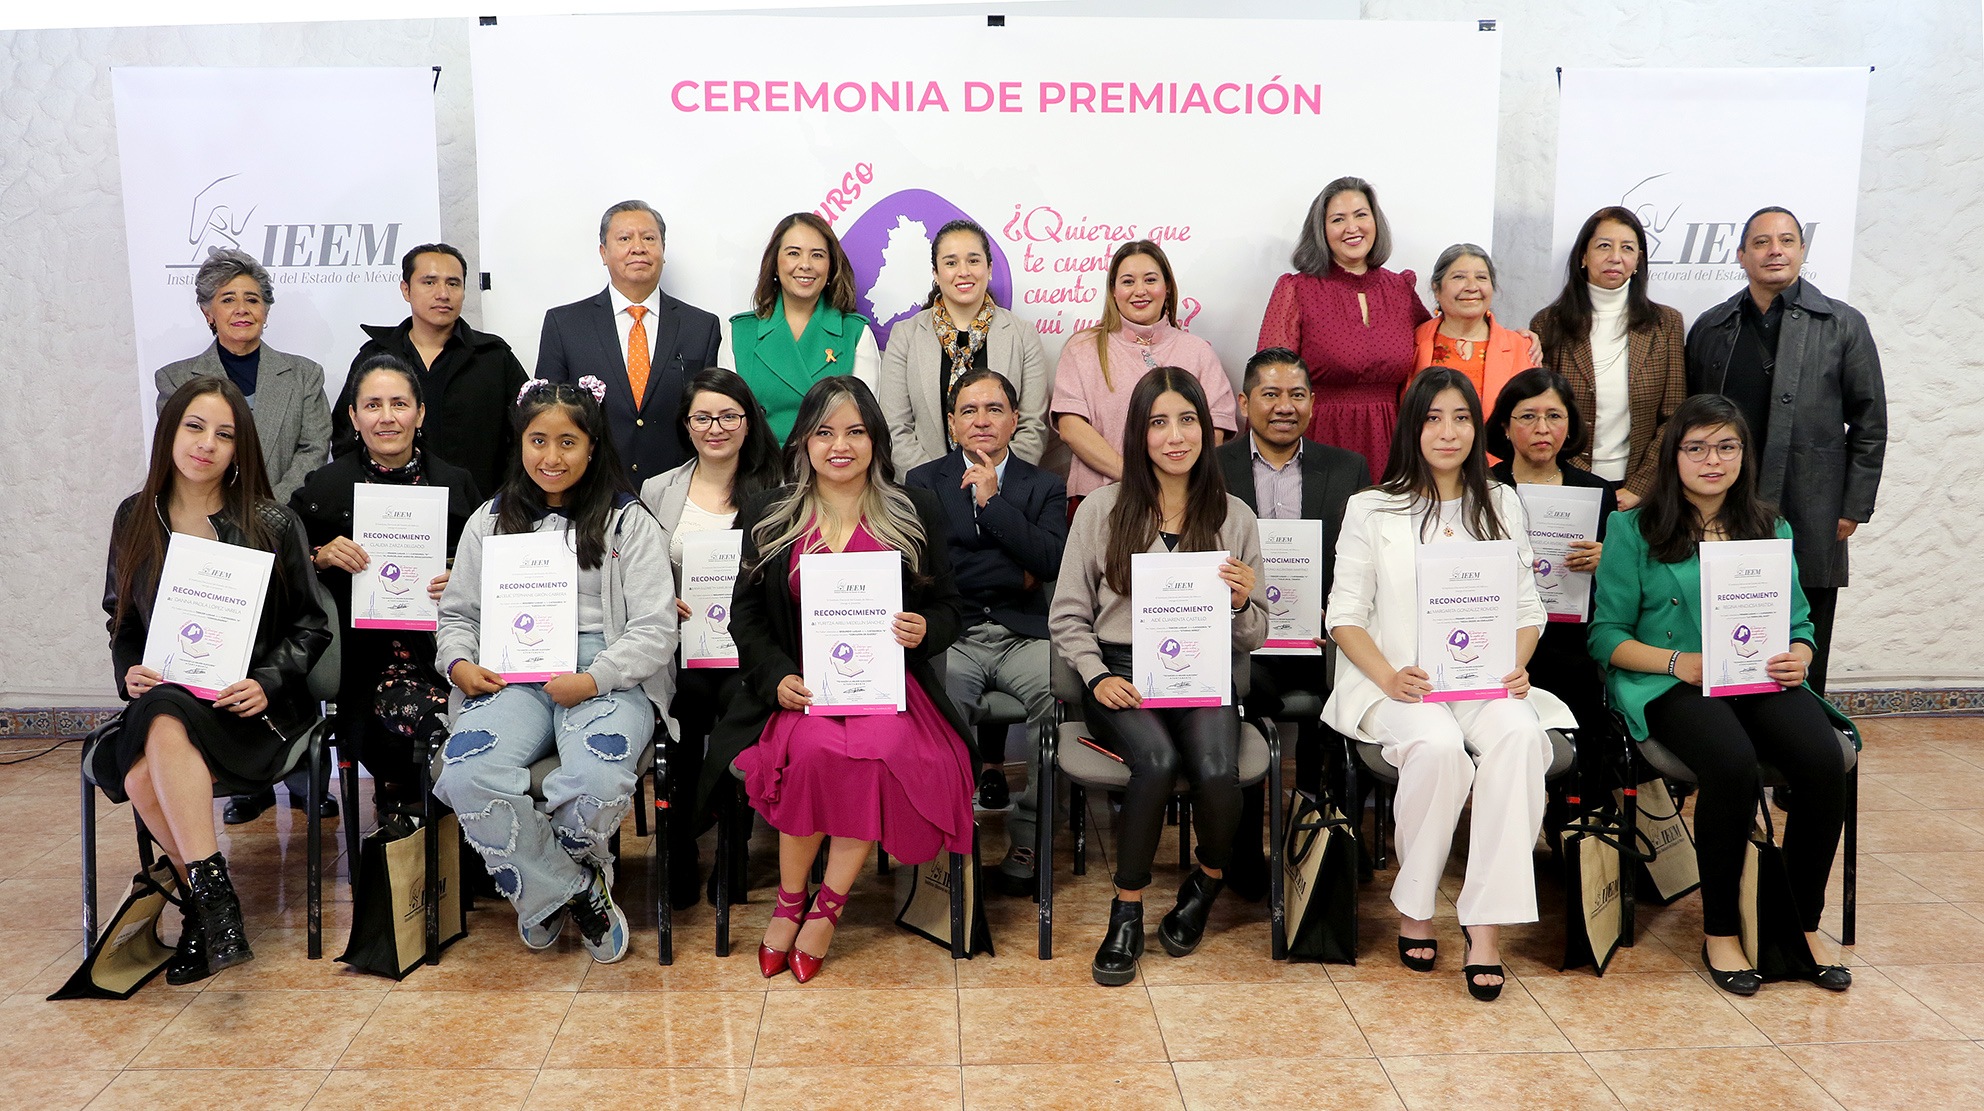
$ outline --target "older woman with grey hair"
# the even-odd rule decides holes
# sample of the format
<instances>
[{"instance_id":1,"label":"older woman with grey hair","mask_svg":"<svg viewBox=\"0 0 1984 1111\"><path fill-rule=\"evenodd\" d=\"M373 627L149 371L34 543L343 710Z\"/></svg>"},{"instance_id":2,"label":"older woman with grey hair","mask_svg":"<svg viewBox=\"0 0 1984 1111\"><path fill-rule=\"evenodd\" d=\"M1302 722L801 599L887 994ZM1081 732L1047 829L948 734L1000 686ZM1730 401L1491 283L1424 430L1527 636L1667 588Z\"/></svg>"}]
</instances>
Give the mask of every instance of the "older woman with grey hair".
<instances>
[{"instance_id":1,"label":"older woman with grey hair","mask_svg":"<svg viewBox=\"0 0 1984 1111\"><path fill-rule=\"evenodd\" d=\"M1486 249L1471 243L1457 243L1443 250L1433 267L1430 284L1440 310L1438 314L1415 329L1416 369L1443 366L1466 374L1483 400L1498 397L1502 387L1516 374L1542 362L1542 353L1529 332L1507 329L1496 323L1491 313L1496 287L1496 269Z\"/></svg>"},{"instance_id":2,"label":"older woman with grey hair","mask_svg":"<svg viewBox=\"0 0 1984 1111\"><path fill-rule=\"evenodd\" d=\"M194 285L196 300L216 340L200 355L167 365L155 372L156 402L160 408L180 385L198 375L224 376L236 383L254 409L267 473L276 501L285 504L307 474L325 462L332 428L322 366L311 360L275 350L262 342L268 311L274 299L269 273L254 257L237 249L213 250L198 270Z\"/></svg>"},{"instance_id":3,"label":"older woman with grey hair","mask_svg":"<svg viewBox=\"0 0 1984 1111\"><path fill-rule=\"evenodd\" d=\"M323 369L313 360L275 350L262 342L268 310L274 299L269 272L251 254L235 249L212 250L197 272L194 285L196 300L216 340L198 356L166 365L155 372L156 403L160 411L179 386L200 375L228 378L242 391L254 413L266 473L276 503L286 504L308 474L325 463L332 430ZM234 797L224 811L224 821L231 826L252 821L274 803L273 787L254 794ZM308 771L294 774L287 780L292 808L305 807ZM338 802L325 795L322 806L323 817L337 816Z\"/></svg>"}]
</instances>

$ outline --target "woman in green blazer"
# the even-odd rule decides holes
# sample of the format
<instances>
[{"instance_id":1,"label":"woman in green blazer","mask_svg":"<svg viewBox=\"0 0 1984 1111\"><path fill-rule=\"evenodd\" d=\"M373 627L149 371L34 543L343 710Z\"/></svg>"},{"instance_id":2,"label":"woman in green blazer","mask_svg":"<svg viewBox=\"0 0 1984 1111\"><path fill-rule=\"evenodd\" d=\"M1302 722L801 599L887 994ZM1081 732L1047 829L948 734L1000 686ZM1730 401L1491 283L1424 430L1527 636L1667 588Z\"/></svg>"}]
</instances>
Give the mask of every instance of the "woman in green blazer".
<instances>
[{"instance_id":1,"label":"woman in green blazer","mask_svg":"<svg viewBox=\"0 0 1984 1111\"><path fill-rule=\"evenodd\" d=\"M1773 507L1759 501L1747 451L1748 429L1738 409L1720 395L1696 395L1683 403L1663 431L1653 486L1639 508L1613 514L1607 529L1607 552L1597 572L1597 599L1587 647L1595 660L1608 668L1608 695L1637 741L1656 735L1698 778L1695 824L1705 931L1703 960L1718 987L1742 996L1760 989L1762 976L1748 966L1738 935L1738 888L1759 791L1759 760L1781 769L1799 799L1796 815L1787 820L1783 849L1796 908L1816 959L1827 960L1832 945L1818 933L1827 881L1844 824L1848 780L1828 705L1805 685L1814 635L1806 598L1792 575L1791 648L1768 659L1767 672L1781 690L1712 699L1703 693L1699 545L1703 541L1791 538L1790 528ZM1844 966L1822 964L1811 980L1827 990L1844 991L1852 980Z\"/></svg>"},{"instance_id":2,"label":"woman in green blazer","mask_svg":"<svg viewBox=\"0 0 1984 1111\"><path fill-rule=\"evenodd\" d=\"M764 408L769 428L780 443L789 435L803 397L817 380L834 375L852 375L874 390L880 386L880 351L867 319L855 312L856 293L851 265L829 224L812 213L793 213L779 222L764 252L754 296L754 310L732 316L725 327L723 350L730 353L734 367Z\"/></svg>"}]
</instances>

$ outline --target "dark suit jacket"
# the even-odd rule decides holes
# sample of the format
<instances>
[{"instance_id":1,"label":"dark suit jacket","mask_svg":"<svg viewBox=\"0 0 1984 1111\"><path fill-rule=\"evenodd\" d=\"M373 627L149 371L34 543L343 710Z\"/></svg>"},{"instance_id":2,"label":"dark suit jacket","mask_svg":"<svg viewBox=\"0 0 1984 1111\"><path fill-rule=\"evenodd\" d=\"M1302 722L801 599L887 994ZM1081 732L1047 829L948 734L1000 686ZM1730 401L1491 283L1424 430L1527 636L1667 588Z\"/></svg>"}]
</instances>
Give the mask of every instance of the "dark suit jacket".
<instances>
[{"instance_id":1,"label":"dark suit jacket","mask_svg":"<svg viewBox=\"0 0 1984 1111\"><path fill-rule=\"evenodd\" d=\"M379 354L392 354L420 374L426 415L422 433L428 452L467 471L477 490L492 496L502 485L512 455L516 452L510 412L527 375L508 343L497 335L477 331L461 320L431 367L424 367L410 337L412 317L395 326L360 325L369 338L354 358L342 392L333 410L333 451L356 450L358 437L349 419L356 369L367 359Z\"/></svg>"},{"instance_id":2,"label":"dark suit jacket","mask_svg":"<svg viewBox=\"0 0 1984 1111\"><path fill-rule=\"evenodd\" d=\"M1775 505L1791 526L1800 581L1806 589L1848 586L1847 542L1836 539L1839 519L1867 522L1873 514L1884 461L1887 433L1884 383L1879 357L1864 316L1847 304L1827 298L1809 281L1802 279L1781 295L1787 302L1779 338L1764 451L1757 473L1757 495ZM1740 302L1750 296L1747 288L1698 316L1687 337L1688 384L1691 393L1721 393L1741 325Z\"/></svg>"},{"instance_id":3,"label":"dark suit jacket","mask_svg":"<svg viewBox=\"0 0 1984 1111\"><path fill-rule=\"evenodd\" d=\"M948 520L950 557L958 590L964 601L966 626L993 620L1020 635L1040 639L1048 637L1046 583L1057 577L1068 532L1065 481L1010 453L999 492L980 509L972 492L959 486L966 468L961 450L914 468L905 479L908 486L933 492ZM1031 591L1025 588L1024 576L1030 572L1036 581Z\"/></svg>"},{"instance_id":4,"label":"dark suit jacket","mask_svg":"<svg viewBox=\"0 0 1984 1111\"><path fill-rule=\"evenodd\" d=\"M1301 461L1303 489L1300 517L1323 522L1322 594L1326 599L1332 589L1335 551L1347 500L1353 494L1371 485L1368 464L1361 454L1304 439ZM1251 460L1253 447L1251 432L1246 432L1216 449L1216 456L1229 492L1258 512Z\"/></svg>"},{"instance_id":5,"label":"dark suit jacket","mask_svg":"<svg viewBox=\"0 0 1984 1111\"><path fill-rule=\"evenodd\" d=\"M742 661L741 685L711 732L698 793L699 813L705 811L718 785L730 776L730 764L742 751L758 742L772 713L778 709L777 687L786 675L803 674L796 604L788 584L792 566L789 548L756 574L751 571L759 556L752 533L767 507L790 487L758 494L740 510L734 526L744 531L740 567L733 597L731 629ZM943 509L927 490L908 489L928 539L922 579L913 578L904 564L903 591L905 610L923 615L928 627L920 646L905 651L906 670L946 718L970 751L971 767L979 764L974 732L949 699L932 661L940 661L963 629L963 609L951 571Z\"/></svg>"},{"instance_id":6,"label":"dark suit jacket","mask_svg":"<svg viewBox=\"0 0 1984 1111\"><path fill-rule=\"evenodd\" d=\"M591 298L546 310L535 376L553 382L576 384L582 376L594 375L606 383L605 410L613 443L633 488L684 463L689 457L678 434L680 395L689 376L717 363L721 337L720 321L713 315L659 291L657 311L646 321L654 351L645 397L635 402L626 372L625 353L619 339L609 290L603 290Z\"/></svg>"}]
</instances>

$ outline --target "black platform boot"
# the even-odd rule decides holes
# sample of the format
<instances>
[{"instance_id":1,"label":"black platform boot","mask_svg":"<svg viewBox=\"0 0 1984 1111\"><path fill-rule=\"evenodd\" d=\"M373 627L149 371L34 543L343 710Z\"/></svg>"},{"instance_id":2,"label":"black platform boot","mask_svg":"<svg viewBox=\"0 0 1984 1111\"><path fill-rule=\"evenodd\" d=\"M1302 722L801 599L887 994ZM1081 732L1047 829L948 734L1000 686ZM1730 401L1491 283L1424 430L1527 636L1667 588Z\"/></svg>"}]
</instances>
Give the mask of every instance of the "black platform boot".
<instances>
[{"instance_id":1,"label":"black platform boot","mask_svg":"<svg viewBox=\"0 0 1984 1111\"><path fill-rule=\"evenodd\" d=\"M1158 931L1161 945L1172 957L1183 957L1194 951L1201 941L1214 901L1225 886L1225 879L1213 879L1196 867L1181 886L1177 905L1161 920Z\"/></svg>"},{"instance_id":2,"label":"black platform boot","mask_svg":"<svg viewBox=\"0 0 1984 1111\"><path fill-rule=\"evenodd\" d=\"M168 984L178 986L193 983L213 975L208 958L208 948L203 927L190 891L182 889L182 904L183 920L182 929L173 955L166 964L165 977Z\"/></svg>"},{"instance_id":3,"label":"black platform boot","mask_svg":"<svg viewBox=\"0 0 1984 1111\"><path fill-rule=\"evenodd\" d=\"M1097 983L1104 986L1124 986L1135 980L1137 963L1144 951L1143 903L1113 899L1106 933L1092 965L1092 974Z\"/></svg>"},{"instance_id":4,"label":"black platform boot","mask_svg":"<svg viewBox=\"0 0 1984 1111\"><path fill-rule=\"evenodd\" d=\"M225 858L217 852L204 860L189 863L187 868L190 891L203 931L209 970L215 972L251 960L253 955L246 936L239 900L228 876Z\"/></svg>"}]
</instances>

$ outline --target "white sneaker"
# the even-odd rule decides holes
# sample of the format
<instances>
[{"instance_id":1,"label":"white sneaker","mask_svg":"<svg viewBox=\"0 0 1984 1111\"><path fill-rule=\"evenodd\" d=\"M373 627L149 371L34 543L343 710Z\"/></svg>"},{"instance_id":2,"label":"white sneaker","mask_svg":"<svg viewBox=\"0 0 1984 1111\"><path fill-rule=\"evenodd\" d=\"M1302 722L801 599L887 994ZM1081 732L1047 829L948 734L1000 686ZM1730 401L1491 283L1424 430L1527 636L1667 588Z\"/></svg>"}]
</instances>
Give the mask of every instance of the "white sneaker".
<instances>
[{"instance_id":1,"label":"white sneaker","mask_svg":"<svg viewBox=\"0 0 1984 1111\"><path fill-rule=\"evenodd\" d=\"M614 963L624 958L628 951L630 934L625 915L613 900L606 876L600 868L593 868L591 885L566 904L570 915L579 927L585 949L597 963Z\"/></svg>"},{"instance_id":2,"label":"white sneaker","mask_svg":"<svg viewBox=\"0 0 1984 1111\"><path fill-rule=\"evenodd\" d=\"M526 947L534 951L542 951L552 946L557 941L568 917L567 908L560 907L536 926L525 926L519 923L519 934Z\"/></svg>"}]
</instances>

